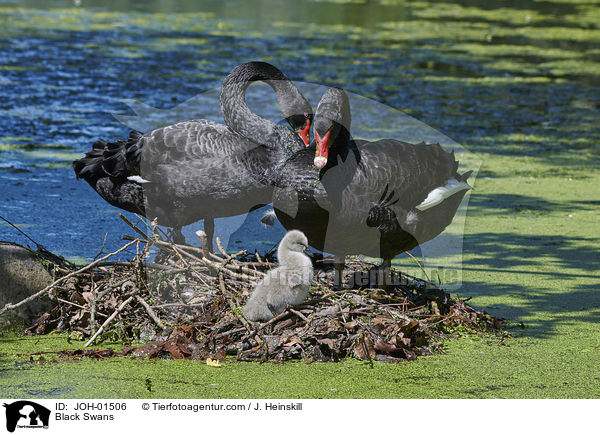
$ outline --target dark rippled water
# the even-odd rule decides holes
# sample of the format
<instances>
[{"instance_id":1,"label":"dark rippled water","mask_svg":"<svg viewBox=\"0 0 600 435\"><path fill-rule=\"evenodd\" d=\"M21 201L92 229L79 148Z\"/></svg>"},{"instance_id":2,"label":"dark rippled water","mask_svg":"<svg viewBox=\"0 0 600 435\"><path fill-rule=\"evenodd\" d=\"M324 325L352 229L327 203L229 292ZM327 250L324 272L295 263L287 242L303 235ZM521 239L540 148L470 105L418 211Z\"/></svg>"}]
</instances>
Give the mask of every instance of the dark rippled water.
<instances>
[{"instance_id":1,"label":"dark rippled water","mask_svg":"<svg viewBox=\"0 0 600 435\"><path fill-rule=\"evenodd\" d=\"M504 2L421 2L413 4L390 0L379 2L272 1L88 2L47 1L0 2L0 213L49 249L70 257L94 257L107 234L106 249L115 248L128 229L117 216L118 210L105 203L85 182L75 180L70 161L81 156L98 138L115 139L125 136L131 127L116 119L115 113L131 117L129 123L142 122L124 100L133 100L161 110L151 124L215 114L215 108L178 106L203 93L217 88L222 78L238 63L259 59L274 63L296 81L335 85L405 112L447 135L477 155L554 153L573 149L570 163L577 164L579 158L598 159L600 90L600 6L589 3L516 1ZM231 248L250 246L266 251L278 240L282 230L265 230L257 223L257 211L244 225L238 220L230 224ZM8 225L0 223L0 240L28 242ZM369 117L364 118L361 128L375 138L386 132L369 131ZM258 93L256 99L275 115Z\"/></svg>"}]
</instances>

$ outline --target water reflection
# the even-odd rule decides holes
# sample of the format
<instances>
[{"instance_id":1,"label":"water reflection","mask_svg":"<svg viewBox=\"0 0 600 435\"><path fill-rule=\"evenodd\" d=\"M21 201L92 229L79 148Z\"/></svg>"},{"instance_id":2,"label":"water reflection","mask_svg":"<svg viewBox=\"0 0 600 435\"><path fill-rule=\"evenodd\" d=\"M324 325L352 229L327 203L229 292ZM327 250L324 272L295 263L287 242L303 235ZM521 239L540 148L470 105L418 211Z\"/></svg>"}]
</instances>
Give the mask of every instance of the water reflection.
<instances>
[{"instance_id":1,"label":"water reflection","mask_svg":"<svg viewBox=\"0 0 600 435\"><path fill-rule=\"evenodd\" d=\"M108 231L107 247L118 245L123 229L114 209L102 201L91 189L75 180L69 162L72 156L81 155L98 138L114 139L126 136L129 129L111 115L137 116L122 99L135 100L167 111L213 87L237 64L253 59L269 60L287 73L293 80L340 86L351 92L400 109L480 153L541 156L576 148L583 152L569 154L569 164L582 164L586 150L598 159L600 90L598 6L561 1L409 2L234 1L170 2L164 1L85 1L77 8L72 1L0 1L0 184L2 191L0 213L21 225L39 242L66 255L94 256ZM371 133L393 138L374 110L353 134L358 137ZM8 226L0 224L0 239L21 241Z\"/></svg>"},{"instance_id":2,"label":"water reflection","mask_svg":"<svg viewBox=\"0 0 600 435\"><path fill-rule=\"evenodd\" d=\"M377 0L339 1L299 0L226 0L206 0L198 1L186 0L122 1L112 0L108 1L94 0L58 1L26 0L18 3L24 7L42 9L47 8L49 2L52 8L68 8L78 4L83 8L96 9L123 12L143 12L167 14L172 13L207 13L216 18L244 23L244 27L249 30L260 30L272 27L282 23L295 23L299 24L312 23L318 25L344 25L370 28L383 21L396 20L404 20L410 18L409 9L400 2L393 2L389 5Z\"/></svg>"}]
</instances>

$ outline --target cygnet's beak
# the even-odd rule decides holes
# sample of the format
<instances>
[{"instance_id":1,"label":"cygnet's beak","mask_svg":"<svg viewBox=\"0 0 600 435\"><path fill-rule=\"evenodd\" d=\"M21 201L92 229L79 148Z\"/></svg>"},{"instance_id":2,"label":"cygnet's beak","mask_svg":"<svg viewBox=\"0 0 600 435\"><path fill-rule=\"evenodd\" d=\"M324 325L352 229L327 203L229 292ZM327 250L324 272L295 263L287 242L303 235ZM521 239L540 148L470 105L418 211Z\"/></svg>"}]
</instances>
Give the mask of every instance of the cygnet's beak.
<instances>
[{"instance_id":1,"label":"cygnet's beak","mask_svg":"<svg viewBox=\"0 0 600 435\"><path fill-rule=\"evenodd\" d=\"M304 251L305 255L306 255L311 258L315 257L314 256L314 254L309 250L308 246L306 247L305 247Z\"/></svg>"}]
</instances>

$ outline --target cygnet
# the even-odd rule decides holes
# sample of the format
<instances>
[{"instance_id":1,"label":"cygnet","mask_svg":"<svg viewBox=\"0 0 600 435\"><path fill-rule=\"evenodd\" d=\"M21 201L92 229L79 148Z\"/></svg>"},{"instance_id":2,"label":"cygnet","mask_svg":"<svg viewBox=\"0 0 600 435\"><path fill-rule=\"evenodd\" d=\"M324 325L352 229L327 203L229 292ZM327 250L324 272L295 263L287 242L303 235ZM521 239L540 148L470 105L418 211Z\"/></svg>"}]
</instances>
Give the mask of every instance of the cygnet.
<instances>
[{"instance_id":1,"label":"cygnet","mask_svg":"<svg viewBox=\"0 0 600 435\"><path fill-rule=\"evenodd\" d=\"M311 259L304 253L308 246L308 240L302 232L297 230L291 230L284 236L279 245L277 255L279 262L279 266L269 271L258 283L249 298L244 308L244 313L250 321L266 321L282 313L288 305L296 305L306 301L313 276L313 269Z\"/></svg>"}]
</instances>

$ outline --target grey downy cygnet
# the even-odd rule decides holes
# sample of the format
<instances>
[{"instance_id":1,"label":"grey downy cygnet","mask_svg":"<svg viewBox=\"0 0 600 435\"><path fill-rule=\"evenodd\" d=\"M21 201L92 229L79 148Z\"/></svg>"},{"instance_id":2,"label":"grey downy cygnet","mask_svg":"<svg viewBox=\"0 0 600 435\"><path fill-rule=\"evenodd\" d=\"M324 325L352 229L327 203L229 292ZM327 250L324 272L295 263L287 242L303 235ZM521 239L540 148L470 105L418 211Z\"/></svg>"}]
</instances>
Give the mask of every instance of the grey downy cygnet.
<instances>
[{"instance_id":1,"label":"grey downy cygnet","mask_svg":"<svg viewBox=\"0 0 600 435\"><path fill-rule=\"evenodd\" d=\"M269 271L261 281L259 281L249 298L244 308L244 313L250 321L266 321L282 313L288 305L300 304L306 300L313 275L312 263L309 257L304 253L308 246L308 240L302 232L297 230L292 230L287 233L280 242L277 253L279 266Z\"/></svg>"}]
</instances>

